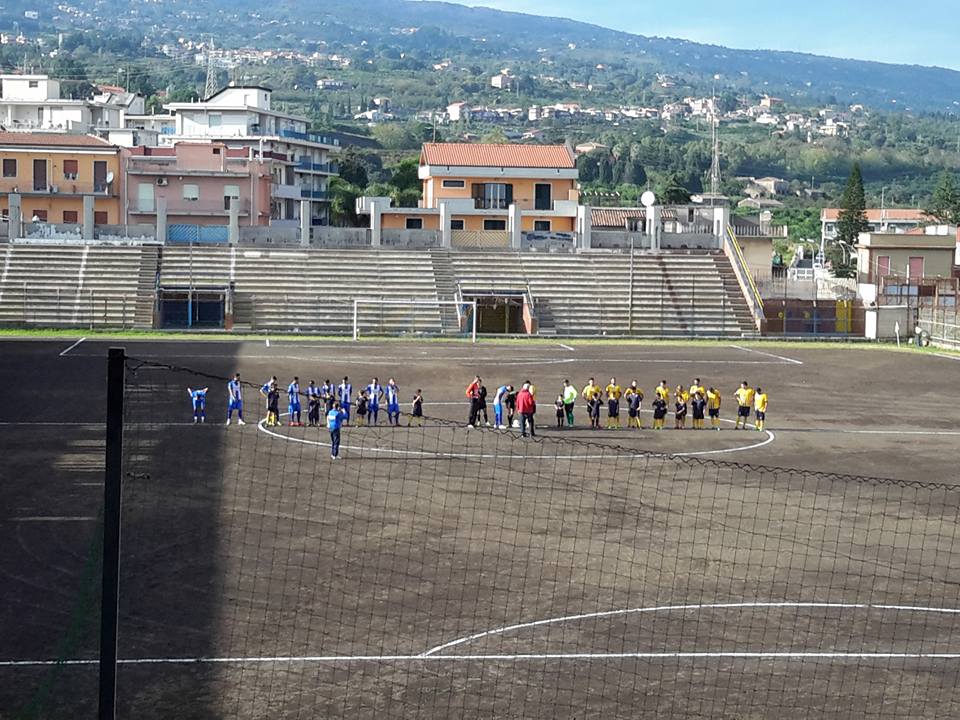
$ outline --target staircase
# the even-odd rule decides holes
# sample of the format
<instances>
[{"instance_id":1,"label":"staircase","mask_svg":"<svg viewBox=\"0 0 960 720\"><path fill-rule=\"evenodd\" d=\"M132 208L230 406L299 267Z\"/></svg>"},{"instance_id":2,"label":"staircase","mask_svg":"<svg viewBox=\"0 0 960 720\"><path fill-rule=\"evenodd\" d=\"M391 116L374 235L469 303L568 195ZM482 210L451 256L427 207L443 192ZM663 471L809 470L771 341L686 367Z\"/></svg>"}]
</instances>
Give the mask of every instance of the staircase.
<instances>
[{"instance_id":1,"label":"staircase","mask_svg":"<svg viewBox=\"0 0 960 720\"><path fill-rule=\"evenodd\" d=\"M451 301L456 300L456 282L449 249L439 249L433 248L430 253L438 300ZM456 309L450 305L440 305L441 322L446 333L459 333L460 329Z\"/></svg>"},{"instance_id":2,"label":"staircase","mask_svg":"<svg viewBox=\"0 0 960 720\"><path fill-rule=\"evenodd\" d=\"M144 246L142 250L140 270L138 277L136 306L134 320L134 327L148 329L154 327L154 318L156 303L156 293L157 275L159 268L161 250L159 246Z\"/></svg>"}]
</instances>

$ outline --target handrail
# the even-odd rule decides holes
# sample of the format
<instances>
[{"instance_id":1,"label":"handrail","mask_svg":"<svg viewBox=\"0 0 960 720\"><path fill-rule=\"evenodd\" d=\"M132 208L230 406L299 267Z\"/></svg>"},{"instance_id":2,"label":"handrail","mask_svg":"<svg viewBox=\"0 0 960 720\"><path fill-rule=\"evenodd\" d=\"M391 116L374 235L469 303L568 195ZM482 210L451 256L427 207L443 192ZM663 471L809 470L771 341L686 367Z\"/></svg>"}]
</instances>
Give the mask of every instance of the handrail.
<instances>
[{"instance_id":1,"label":"handrail","mask_svg":"<svg viewBox=\"0 0 960 720\"><path fill-rule=\"evenodd\" d=\"M764 306L759 291L746 263L743 253L732 227L728 225L726 229L727 231L724 237L724 252L731 261L732 266L757 327L758 331L762 330L762 324L764 319Z\"/></svg>"}]
</instances>

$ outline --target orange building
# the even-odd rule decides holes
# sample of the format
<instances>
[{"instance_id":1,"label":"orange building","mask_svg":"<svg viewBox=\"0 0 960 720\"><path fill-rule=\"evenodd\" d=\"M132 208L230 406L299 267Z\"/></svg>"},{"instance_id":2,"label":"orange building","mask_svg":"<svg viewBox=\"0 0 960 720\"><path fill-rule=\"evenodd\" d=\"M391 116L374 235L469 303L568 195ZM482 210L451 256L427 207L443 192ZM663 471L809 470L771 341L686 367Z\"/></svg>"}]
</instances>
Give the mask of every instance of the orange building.
<instances>
[{"instance_id":1,"label":"orange building","mask_svg":"<svg viewBox=\"0 0 960 720\"><path fill-rule=\"evenodd\" d=\"M9 211L9 194L21 195L21 211L24 222L37 221L61 224L78 224L83 222L83 196L94 196L94 224L118 224L122 222L121 196L120 148L94 136L51 133L0 132L0 214L7 216Z\"/></svg>"},{"instance_id":2,"label":"orange building","mask_svg":"<svg viewBox=\"0 0 960 720\"><path fill-rule=\"evenodd\" d=\"M446 234L459 232L554 233L577 233L579 202L578 173L572 151L565 146L493 144L428 143L423 146L420 159L419 174L423 184L423 198L417 208L392 207L387 198L360 198L358 212L372 215L372 230L434 230Z\"/></svg>"}]
</instances>

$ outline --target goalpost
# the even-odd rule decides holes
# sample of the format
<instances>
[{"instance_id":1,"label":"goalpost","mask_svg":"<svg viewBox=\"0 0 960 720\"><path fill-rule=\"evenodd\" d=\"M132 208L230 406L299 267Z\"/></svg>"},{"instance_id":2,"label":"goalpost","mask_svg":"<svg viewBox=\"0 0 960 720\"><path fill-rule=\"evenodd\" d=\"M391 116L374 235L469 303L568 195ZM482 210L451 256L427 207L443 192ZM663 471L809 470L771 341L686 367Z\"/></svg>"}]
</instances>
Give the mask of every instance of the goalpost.
<instances>
[{"instance_id":1,"label":"goalpost","mask_svg":"<svg viewBox=\"0 0 960 720\"><path fill-rule=\"evenodd\" d=\"M387 335L412 334L455 335L459 337L469 337L474 344L477 340L477 300L446 300L353 298L352 340L359 341L364 327L375 326L374 334ZM378 318L371 319L365 309L379 309ZM432 316L430 308L436 308L436 316ZM402 308L409 308L409 313L403 314Z\"/></svg>"}]
</instances>

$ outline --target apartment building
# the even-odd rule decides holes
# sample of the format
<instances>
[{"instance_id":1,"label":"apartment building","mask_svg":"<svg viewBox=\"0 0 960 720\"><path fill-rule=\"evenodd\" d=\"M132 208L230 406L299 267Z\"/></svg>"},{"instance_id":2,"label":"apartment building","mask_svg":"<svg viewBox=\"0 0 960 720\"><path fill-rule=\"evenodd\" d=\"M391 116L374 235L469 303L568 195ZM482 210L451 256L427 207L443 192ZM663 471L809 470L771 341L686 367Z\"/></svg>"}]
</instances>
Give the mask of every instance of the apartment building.
<instances>
[{"instance_id":1,"label":"apartment building","mask_svg":"<svg viewBox=\"0 0 960 720\"><path fill-rule=\"evenodd\" d=\"M419 176L423 185L423 198L418 208L387 207L389 201L383 198L362 198L358 206L367 213L374 204L382 229L441 230L448 221L450 231L506 231L571 233L576 231L579 205L578 173L572 151L565 146L492 144L428 143L423 146L420 159Z\"/></svg>"},{"instance_id":2,"label":"apartment building","mask_svg":"<svg viewBox=\"0 0 960 720\"><path fill-rule=\"evenodd\" d=\"M7 131L50 131L86 134L124 126L126 114L142 114L144 110L144 100L142 96L125 92L118 88L108 88L87 99L62 98L60 81L43 74L20 75L3 73L0 77L0 122Z\"/></svg>"},{"instance_id":3,"label":"apartment building","mask_svg":"<svg viewBox=\"0 0 960 720\"><path fill-rule=\"evenodd\" d=\"M168 223L227 226L232 202L236 203L240 225L269 225L272 199L276 197L299 197L299 189L291 184L284 184L284 162L273 159L268 153L256 157L251 149L231 148L221 142L179 142L172 146L158 147L137 147L124 151L124 166L127 179L125 200L129 224L155 224L159 207L165 206Z\"/></svg>"},{"instance_id":4,"label":"apartment building","mask_svg":"<svg viewBox=\"0 0 960 720\"><path fill-rule=\"evenodd\" d=\"M6 216L9 211L9 195L20 194L22 218L26 221L72 224L83 222L83 196L94 196L94 223L99 224L114 224L122 222L122 177L119 147L93 136L57 133L0 132L0 213Z\"/></svg>"},{"instance_id":5,"label":"apartment building","mask_svg":"<svg viewBox=\"0 0 960 720\"><path fill-rule=\"evenodd\" d=\"M329 218L329 180L339 172L334 158L339 151L339 140L307 132L308 119L277 110L272 107L272 89L257 85L230 85L201 102L171 103L164 106L173 117L173 130L163 130L159 137L161 145L173 145L179 142L203 140L222 144L232 150L252 151L255 158L269 158L283 167L283 185L296 187L296 192L275 196L271 200L271 225L299 225L301 199L309 200L312 225L328 224Z\"/></svg>"},{"instance_id":6,"label":"apartment building","mask_svg":"<svg viewBox=\"0 0 960 720\"><path fill-rule=\"evenodd\" d=\"M873 208L865 210L869 227L869 232L873 233L890 234L905 233L933 221L923 210L911 208ZM821 211L822 237L824 241L830 241L836 239L840 210L835 208L826 208Z\"/></svg>"}]
</instances>

